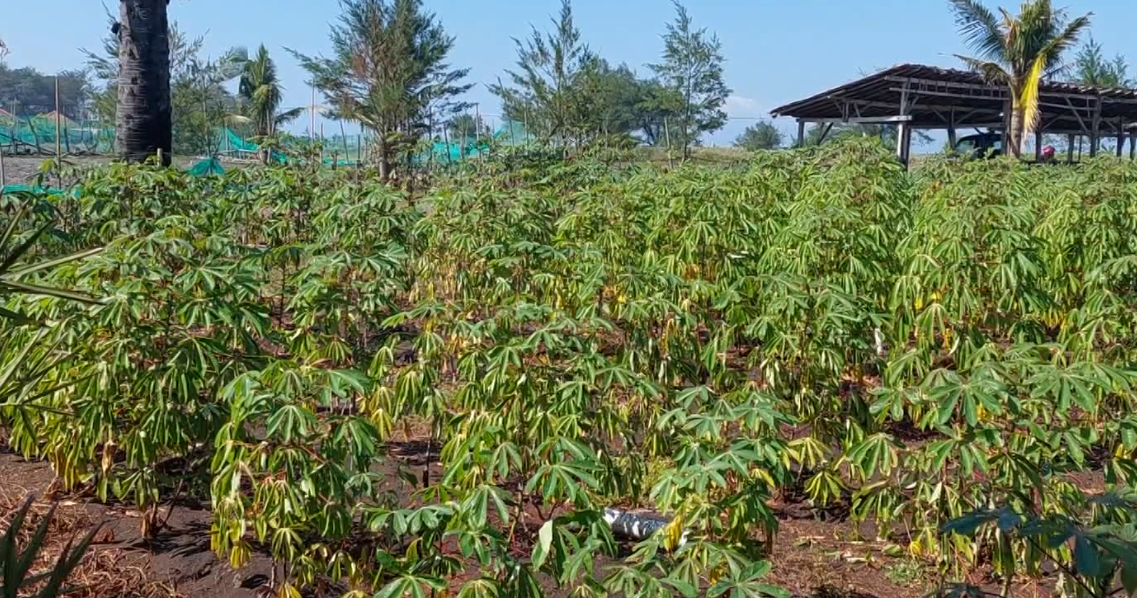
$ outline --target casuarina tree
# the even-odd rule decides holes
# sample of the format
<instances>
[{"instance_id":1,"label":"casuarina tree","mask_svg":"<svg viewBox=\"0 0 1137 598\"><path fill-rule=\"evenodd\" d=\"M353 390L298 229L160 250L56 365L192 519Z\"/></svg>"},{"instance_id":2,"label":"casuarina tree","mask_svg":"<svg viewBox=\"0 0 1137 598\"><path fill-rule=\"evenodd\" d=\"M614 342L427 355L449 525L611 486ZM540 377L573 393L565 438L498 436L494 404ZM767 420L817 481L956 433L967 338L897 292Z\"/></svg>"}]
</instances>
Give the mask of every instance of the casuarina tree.
<instances>
[{"instance_id":1,"label":"casuarina tree","mask_svg":"<svg viewBox=\"0 0 1137 598\"><path fill-rule=\"evenodd\" d=\"M720 42L716 36L705 29L696 29L686 8L676 2L677 15L674 22L668 24L666 33L663 37L665 44L662 61L650 67L671 92L675 105L671 106L675 119L672 135L677 135L685 157L689 156L691 147L696 144L703 133L716 131L724 126L727 116L723 108L731 91L725 84L723 74L724 59Z\"/></svg>"},{"instance_id":2,"label":"casuarina tree","mask_svg":"<svg viewBox=\"0 0 1137 598\"><path fill-rule=\"evenodd\" d=\"M324 93L339 117L358 121L376 133L376 147L381 179L388 180L396 155L412 147L435 119L443 121L467 107L454 99L472 86L462 82L469 70L452 68L447 61L455 40L448 35L433 13L425 11L421 0L340 0L342 15L331 31L332 57L312 57L292 51L311 76L311 82Z\"/></svg>"},{"instance_id":3,"label":"casuarina tree","mask_svg":"<svg viewBox=\"0 0 1137 598\"><path fill-rule=\"evenodd\" d=\"M575 25L570 0L563 0L559 16L552 20L553 31L542 32L534 28L529 39L514 39L518 54L516 70L507 71L511 85L500 82L490 86L491 91L501 98L506 117L511 120L528 122L530 130L545 138L565 141L584 129L585 107L590 99L586 97L586 79L596 59L582 39L581 31Z\"/></svg>"},{"instance_id":4,"label":"casuarina tree","mask_svg":"<svg viewBox=\"0 0 1137 598\"><path fill-rule=\"evenodd\" d=\"M1128 65L1124 55L1118 54L1111 60L1106 58L1102 46L1091 37L1076 55L1071 66L1072 72L1072 80L1080 84L1095 87L1128 87L1134 84L1128 73Z\"/></svg>"}]
</instances>

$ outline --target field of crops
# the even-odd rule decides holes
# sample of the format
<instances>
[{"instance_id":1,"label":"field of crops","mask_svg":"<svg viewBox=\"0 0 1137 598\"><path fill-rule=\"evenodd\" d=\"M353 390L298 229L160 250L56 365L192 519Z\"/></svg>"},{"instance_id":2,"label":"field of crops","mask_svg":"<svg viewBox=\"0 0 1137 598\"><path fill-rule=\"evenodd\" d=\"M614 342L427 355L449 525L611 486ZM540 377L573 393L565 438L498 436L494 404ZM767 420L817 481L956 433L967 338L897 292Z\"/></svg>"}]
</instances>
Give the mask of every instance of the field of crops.
<instances>
[{"instance_id":1,"label":"field of crops","mask_svg":"<svg viewBox=\"0 0 1137 598\"><path fill-rule=\"evenodd\" d=\"M1137 166L1108 159L1075 167L1030 167L1012 162L932 161L909 174L872 141L758 155L748 167L655 169L601 163L495 162L411 196L361 178L359 172L254 167L200 180L167 170L111 165L87 176L80 193L59 197L5 196L0 219L14 227L10 247L42 231L20 261L31 265L102 246L100 253L9 279L5 307L40 324L5 319L0 344L0 435L15 451L49 460L64 486L137 505L144 536L161 530L165 507L182 495L212 502L212 549L238 568L260 550L271 553L278 595L413 596L786 596L764 576L780 542L778 504L797 496L817 513L866 523L895 550L925 567L924 585L987 580L996 594L1011 572L1090 597L1137 587L1137 513L1128 487L1137 475ZM639 544L615 535L604 518L607 507L658 514L671 522ZM28 282L99 298L96 304L18 292ZM423 466L391 465L394 442L421 444Z\"/></svg>"}]
</instances>

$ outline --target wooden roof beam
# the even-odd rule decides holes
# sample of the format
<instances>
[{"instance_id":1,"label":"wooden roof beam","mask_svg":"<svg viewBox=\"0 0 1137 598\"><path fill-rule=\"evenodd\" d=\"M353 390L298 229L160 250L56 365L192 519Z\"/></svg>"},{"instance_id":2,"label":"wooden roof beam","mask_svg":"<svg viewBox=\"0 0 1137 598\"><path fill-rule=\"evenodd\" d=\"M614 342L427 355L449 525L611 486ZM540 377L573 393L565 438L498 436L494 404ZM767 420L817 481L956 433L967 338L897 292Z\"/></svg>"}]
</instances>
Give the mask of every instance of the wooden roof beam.
<instances>
[{"instance_id":1,"label":"wooden roof beam","mask_svg":"<svg viewBox=\"0 0 1137 598\"><path fill-rule=\"evenodd\" d=\"M901 115L897 116L889 116L871 117L851 118L844 120L839 118L805 117L798 119L801 122L814 123L827 123L866 124L889 124L910 123L915 119L910 115Z\"/></svg>"},{"instance_id":2,"label":"wooden roof beam","mask_svg":"<svg viewBox=\"0 0 1137 598\"><path fill-rule=\"evenodd\" d=\"M985 91L1002 94L1005 100L1007 91L996 86L950 81L943 81L895 76L890 76L885 79L898 83L915 83L919 85L941 85L952 88ZM1044 97L1054 97L1095 101L1101 100L1105 103L1120 104L1137 104L1137 99L1115 97L1098 93L1075 93L1043 90L1039 94Z\"/></svg>"},{"instance_id":3,"label":"wooden roof beam","mask_svg":"<svg viewBox=\"0 0 1137 598\"><path fill-rule=\"evenodd\" d=\"M875 108L896 109L899 105L895 103L867 100L860 100L847 97L844 101L855 107L868 108ZM963 107L957 105L955 106L947 104L925 104L918 106L918 110L940 110L945 111L954 108L958 109ZM972 111L986 110L982 108L973 108Z\"/></svg>"}]
</instances>

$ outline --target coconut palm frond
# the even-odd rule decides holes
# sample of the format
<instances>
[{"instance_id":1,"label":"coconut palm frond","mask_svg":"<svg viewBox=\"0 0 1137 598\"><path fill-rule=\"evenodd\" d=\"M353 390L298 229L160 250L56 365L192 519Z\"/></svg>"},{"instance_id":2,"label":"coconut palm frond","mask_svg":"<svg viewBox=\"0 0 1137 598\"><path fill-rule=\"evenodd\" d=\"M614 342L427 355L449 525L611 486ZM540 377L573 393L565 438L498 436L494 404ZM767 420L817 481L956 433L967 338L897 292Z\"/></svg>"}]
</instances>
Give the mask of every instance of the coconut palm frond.
<instances>
[{"instance_id":1,"label":"coconut palm frond","mask_svg":"<svg viewBox=\"0 0 1137 598\"><path fill-rule=\"evenodd\" d=\"M1051 38L1039 52L1040 56L1045 58L1046 62L1045 68L1050 69L1060 64L1061 56L1068 50L1075 46L1083 33L1089 28L1093 14L1089 13L1071 21L1061 32Z\"/></svg>"},{"instance_id":2,"label":"coconut palm frond","mask_svg":"<svg viewBox=\"0 0 1137 598\"><path fill-rule=\"evenodd\" d=\"M982 56L994 60L1000 59L1006 54L1005 39L998 20L992 12L976 0L950 0L956 15L956 22L960 33L966 44Z\"/></svg>"},{"instance_id":3,"label":"coconut palm frond","mask_svg":"<svg viewBox=\"0 0 1137 598\"><path fill-rule=\"evenodd\" d=\"M277 127L282 126L300 117L306 110L304 107L298 107L284 111L276 115L274 121Z\"/></svg>"},{"instance_id":4,"label":"coconut palm frond","mask_svg":"<svg viewBox=\"0 0 1137 598\"><path fill-rule=\"evenodd\" d=\"M999 64L995 62L959 55L954 55L966 65L968 69L981 75L987 83L1006 84L1012 79L1011 74Z\"/></svg>"},{"instance_id":5,"label":"coconut palm frond","mask_svg":"<svg viewBox=\"0 0 1137 598\"><path fill-rule=\"evenodd\" d=\"M1034 65L1028 74L1021 91L1016 101L1024 115L1023 119L1024 135L1028 134L1036 129L1040 117L1039 100L1042 77L1045 69L1045 57L1040 55L1035 60Z\"/></svg>"},{"instance_id":6,"label":"coconut palm frond","mask_svg":"<svg viewBox=\"0 0 1137 598\"><path fill-rule=\"evenodd\" d=\"M240 114L229 114L225 116L225 122L227 126L242 126L252 124L252 119L247 116Z\"/></svg>"}]
</instances>

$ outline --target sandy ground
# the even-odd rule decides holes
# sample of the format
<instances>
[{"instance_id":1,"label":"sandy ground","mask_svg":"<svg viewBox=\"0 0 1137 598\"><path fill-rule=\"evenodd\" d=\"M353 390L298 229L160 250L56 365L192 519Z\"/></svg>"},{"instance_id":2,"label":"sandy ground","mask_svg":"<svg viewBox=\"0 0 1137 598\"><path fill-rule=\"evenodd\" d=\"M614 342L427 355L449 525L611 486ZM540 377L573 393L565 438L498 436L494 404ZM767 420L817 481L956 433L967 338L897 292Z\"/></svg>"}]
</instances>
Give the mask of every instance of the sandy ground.
<instances>
[{"instance_id":1,"label":"sandy ground","mask_svg":"<svg viewBox=\"0 0 1137 598\"><path fill-rule=\"evenodd\" d=\"M43 157L27 156L4 156L4 185L22 185L34 183L47 159ZM69 166L82 170L97 167L111 162L113 158L100 156L93 157L65 157L65 163ZM186 170L201 158L192 157L178 157L174 159L174 166ZM54 174L50 174L45 177L45 184L52 187L57 187L61 181L63 185L72 184L74 177L60 181Z\"/></svg>"}]
</instances>

